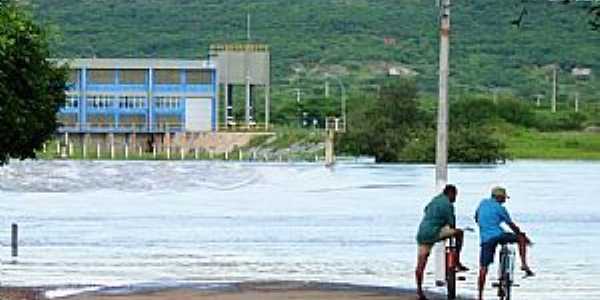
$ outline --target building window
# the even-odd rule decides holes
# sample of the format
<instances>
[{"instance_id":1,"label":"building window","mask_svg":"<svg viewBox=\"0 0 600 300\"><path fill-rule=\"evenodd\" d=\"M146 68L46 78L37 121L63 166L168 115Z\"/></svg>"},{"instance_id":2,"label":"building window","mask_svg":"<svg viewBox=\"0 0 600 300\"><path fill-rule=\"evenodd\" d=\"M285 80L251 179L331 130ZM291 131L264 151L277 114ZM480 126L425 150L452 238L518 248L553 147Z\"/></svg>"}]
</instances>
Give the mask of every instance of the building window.
<instances>
[{"instance_id":1,"label":"building window","mask_svg":"<svg viewBox=\"0 0 600 300\"><path fill-rule=\"evenodd\" d=\"M121 115L119 121L119 127L124 128L135 130L144 130L146 127L146 119L145 115Z\"/></svg>"},{"instance_id":2,"label":"building window","mask_svg":"<svg viewBox=\"0 0 600 300\"><path fill-rule=\"evenodd\" d=\"M145 108L145 106L146 98L142 96L120 96L119 99L119 108L124 109L141 109Z\"/></svg>"},{"instance_id":3,"label":"building window","mask_svg":"<svg viewBox=\"0 0 600 300\"><path fill-rule=\"evenodd\" d=\"M157 97L155 100L155 107L159 109L176 109L180 108L181 104L181 99L177 97Z\"/></svg>"},{"instance_id":4,"label":"building window","mask_svg":"<svg viewBox=\"0 0 600 300\"><path fill-rule=\"evenodd\" d=\"M197 84L195 85L201 84L203 85L212 84L212 71L210 70L187 70L186 73L186 78L187 84Z\"/></svg>"},{"instance_id":5,"label":"building window","mask_svg":"<svg viewBox=\"0 0 600 300\"><path fill-rule=\"evenodd\" d=\"M160 130L179 130L183 129L184 126L182 118L179 116L158 116L156 117L154 125L155 129Z\"/></svg>"},{"instance_id":6,"label":"building window","mask_svg":"<svg viewBox=\"0 0 600 300\"><path fill-rule=\"evenodd\" d=\"M164 69L162 70L155 70L154 75L154 82L157 84L181 84L181 82L180 71L175 69Z\"/></svg>"},{"instance_id":7,"label":"building window","mask_svg":"<svg viewBox=\"0 0 600 300\"><path fill-rule=\"evenodd\" d=\"M146 81L146 71L144 70L120 70L119 73L119 83L122 84L144 84Z\"/></svg>"},{"instance_id":8,"label":"building window","mask_svg":"<svg viewBox=\"0 0 600 300\"><path fill-rule=\"evenodd\" d=\"M105 95L98 95L94 96L88 96L87 101L87 105L92 108L99 109L111 108L113 105L114 97Z\"/></svg>"},{"instance_id":9,"label":"building window","mask_svg":"<svg viewBox=\"0 0 600 300\"><path fill-rule=\"evenodd\" d=\"M104 128L108 129L110 128L114 128L116 123L115 121L115 117L113 115L95 114L88 114L87 117L87 126L91 128Z\"/></svg>"},{"instance_id":10,"label":"building window","mask_svg":"<svg viewBox=\"0 0 600 300\"><path fill-rule=\"evenodd\" d=\"M75 95L67 95L66 100L64 106L64 108L78 108L79 106L79 96Z\"/></svg>"},{"instance_id":11,"label":"building window","mask_svg":"<svg viewBox=\"0 0 600 300\"><path fill-rule=\"evenodd\" d=\"M94 69L96 70L89 70L88 75L88 81L92 84L114 84L115 82L116 74L116 70Z\"/></svg>"}]
</instances>

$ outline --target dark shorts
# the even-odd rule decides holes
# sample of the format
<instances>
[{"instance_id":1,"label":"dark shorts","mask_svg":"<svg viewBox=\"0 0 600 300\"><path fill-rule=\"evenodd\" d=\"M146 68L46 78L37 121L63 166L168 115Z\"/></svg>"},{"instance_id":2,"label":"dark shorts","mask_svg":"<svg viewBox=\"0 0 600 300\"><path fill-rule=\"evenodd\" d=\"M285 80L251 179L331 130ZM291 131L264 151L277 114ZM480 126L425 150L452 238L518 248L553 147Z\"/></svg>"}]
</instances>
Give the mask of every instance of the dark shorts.
<instances>
[{"instance_id":1,"label":"dark shorts","mask_svg":"<svg viewBox=\"0 0 600 300\"><path fill-rule=\"evenodd\" d=\"M517 243L517 236L512 233L504 233L504 234L485 243L481 244L480 261L480 267L487 267L493 263L497 245L500 244L513 243Z\"/></svg>"}]
</instances>

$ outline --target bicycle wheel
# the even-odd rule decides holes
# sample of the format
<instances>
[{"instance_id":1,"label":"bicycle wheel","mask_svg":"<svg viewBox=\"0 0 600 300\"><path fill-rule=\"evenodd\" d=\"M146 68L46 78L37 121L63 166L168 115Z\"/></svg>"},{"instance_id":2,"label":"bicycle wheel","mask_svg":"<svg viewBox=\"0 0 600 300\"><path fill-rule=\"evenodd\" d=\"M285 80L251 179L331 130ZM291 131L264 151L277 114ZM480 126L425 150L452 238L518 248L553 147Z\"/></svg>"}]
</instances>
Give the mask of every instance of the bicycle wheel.
<instances>
[{"instance_id":1,"label":"bicycle wheel","mask_svg":"<svg viewBox=\"0 0 600 300\"><path fill-rule=\"evenodd\" d=\"M447 270L447 298L450 300L456 299L456 272L454 268L449 268L449 270Z\"/></svg>"},{"instance_id":2,"label":"bicycle wheel","mask_svg":"<svg viewBox=\"0 0 600 300\"><path fill-rule=\"evenodd\" d=\"M509 277L508 269L507 271L506 269L503 275L503 284L504 296L504 300L510 300L511 298L511 293L512 283L510 278Z\"/></svg>"},{"instance_id":3,"label":"bicycle wheel","mask_svg":"<svg viewBox=\"0 0 600 300\"><path fill-rule=\"evenodd\" d=\"M506 293L505 289L506 283L505 285L506 279L506 268L505 257L504 252L501 251L500 255L499 264L499 275L497 289L498 287L498 291L497 293L499 300L505 300Z\"/></svg>"}]
</instances>

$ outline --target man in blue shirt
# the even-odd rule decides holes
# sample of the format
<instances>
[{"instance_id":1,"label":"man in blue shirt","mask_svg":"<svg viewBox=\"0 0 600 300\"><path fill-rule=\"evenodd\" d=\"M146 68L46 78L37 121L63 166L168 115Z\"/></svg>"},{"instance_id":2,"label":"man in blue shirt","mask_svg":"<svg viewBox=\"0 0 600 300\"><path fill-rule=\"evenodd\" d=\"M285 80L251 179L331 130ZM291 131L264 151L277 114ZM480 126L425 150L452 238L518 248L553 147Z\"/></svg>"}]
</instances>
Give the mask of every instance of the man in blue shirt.
<instances>
[{"instance_id":1,"label":"man in blue shirt","mask_svg":"<svg viewBox=\"0 0 600 300\"><path fill-rule=\"evenodd\" d=\"M493 263L495 253L497 245L503 243L517 243L519 247L519 252L521 260L521 268L526 274L526 276L535 276L529 267L526 260L527 254L527 247L531 242L527 237L512 220L506 208L502 206L508 197L506 193L506 189L501 187L496 187L492 189L492 197L481 201L475 215L475 221L479 224L481 243L480 262L479 283L478 281L479 293L479 300L483 300L483 292L489 265ZM502 223L507 224L514 233L509 233L504 231L501 226Z\"/></svg>"}]
</instances>

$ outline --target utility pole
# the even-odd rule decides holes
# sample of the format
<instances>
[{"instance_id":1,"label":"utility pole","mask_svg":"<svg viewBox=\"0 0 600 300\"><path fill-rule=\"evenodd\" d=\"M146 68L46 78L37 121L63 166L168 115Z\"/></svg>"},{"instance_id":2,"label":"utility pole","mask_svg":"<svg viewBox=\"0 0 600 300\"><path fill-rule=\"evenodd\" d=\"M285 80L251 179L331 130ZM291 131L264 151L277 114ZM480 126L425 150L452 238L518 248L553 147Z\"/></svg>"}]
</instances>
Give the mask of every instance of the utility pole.
<instances>
[{"instance_id":1,"label":"utility pole","mask_svg":"<svg viewBox=\"0 0 600 300\"><path fill-rule=\"evenodd\" d=\"M301 109L300 105L301 101L301 91L300 87L295 89L296 93L297 109L298 119L298 123L300 128L304 127L303 126L303 118Z\"/></svg>"},{"instance_id":2,"label":"utility pole","mask_svg":"<svg viewBox=\"0 0 600 300\"><path fill-rule=\"evenodd\" d=\"M341 127L342 127L341 131L346 133L347 125L347 120L346 115L347 117L346 106L346 90L344 85L342 81L339 77L340 76L332 76L328 74L326 74L327 77L331 77L337 81L340 87L341 93L341 119L342 123Z\"/></svg>"},{"instance_id":3,"label":"utility pole","mask_svg":"<svg viewBox=\"0 0 600 300\"><path fill-rule=\"evenodd\" d=\"M251 38L251 15L249 11L247 14L247 41L250 42Z\"/></svg>"},{"instance_id":4,"label":"utility pole","mask_svg":"<svg viewBox=\"0 0 600 300\"><path fill-rule=\"evenodd\" d=\"M557 67L558 66L554 65L553 70L553 88L552 107L552 111L553 113L557 112L557 107L558 87L558 72Z\"/></svg>"},{"instance_id":5,"label":"utility pole","mask_svg":"<svg viewBox=\"0 0 600 300\"><path fill-rule=\"evenodd\" d=\"M343 120L342 131L345 132L346 132L347 126L347 111L346 94L344 86L341 80L339 80L340 85L342 90L342 122Z\"/></svg>"},{"instance_id":6,"label":"utility pole","mask_svg":"<svg viewBox=\"0 0 600 300\"><path fill-rule=\"evenodd\" d=\"M498 103L498 89L499 88L495 87L493 89L493 103L496 104Z\"/></svg>"},{"instance_id":7,"label":"utility pole","mask_svg":"<svg viewBox=\"0 0 600 300\"><path fill-rule=\"evenodd\" d=\"M245 97L245 118L246 124L249 128L252 120L252 112L253 114L252 107L252 96L251 79L249 73L248 63L247 65L246 63L246 72ZM245 58L246 56L246 61L248 61L248 56L246 52Z\"/></svg>"},{"instance_id":8,"label":"utility pole","mask_svg":"<svg viewBox=\"0 0 600 300\"><path fill-rule=\"evenodd\" d=\"M440 43L439 66L439 100L438 111L437 132L436 155L436 192L440 192L447 183L448 177L448 95L449 69L450 31L450 0L440 0ZM445 275L444 246L438 243L434 251L436 285L441 286L445 285Z\"/></svg>"},{"instance_id":9,"label":"utility pole","mask_svg":"<svg viewBox=\"0 0 600 300\"><path fill-rule=\"evenodd\" d=\"M253 107L252 99L251 91L252 93L249 60L249 49L245 49L244 54L244 64L246 80L245 89L245 118L246 125L249 129L252 121ZM250 43L251 39L251 15L249 11L247 13L247 42Z\"/></svg>"},{"instance_id":10,"label":"utility pole","mask_svg":"<svg viewBox=\"0 0 600 300\"><path fill-rule=\"evenodd\" d=\"M301 89L299 88L297 88L295 89L296 93L296 99L297 103L300 103L301 101Z\"/></svg>"}]
</instances>

